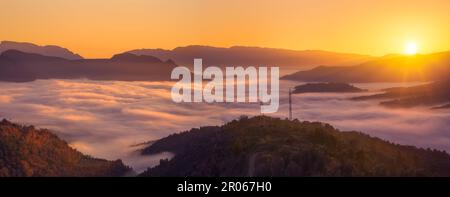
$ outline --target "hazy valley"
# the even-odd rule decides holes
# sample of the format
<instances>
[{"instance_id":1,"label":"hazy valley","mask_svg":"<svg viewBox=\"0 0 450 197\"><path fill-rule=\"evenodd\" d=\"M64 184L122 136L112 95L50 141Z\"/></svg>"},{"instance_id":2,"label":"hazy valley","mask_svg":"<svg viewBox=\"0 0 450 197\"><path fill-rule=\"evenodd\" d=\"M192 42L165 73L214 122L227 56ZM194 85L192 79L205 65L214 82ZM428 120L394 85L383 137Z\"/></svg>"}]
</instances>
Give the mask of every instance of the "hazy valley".
<instances>
[{"instance_id":1,"label":"hazy valley","mask_svg":"<svg viewBox=\"0 0 450 197\"><path fill-rule=\"evenodd\" d=\"M265 175L284 176L289 173L301 176L376 175L440 176L447 175L448 155L441 151L450 151L450 113L448 109L450 91L447 76L450 65L447 52L426 55L377 57L316 51L298 51L249 47L220 48L197 46L182 47L171 50L134 50L102 59L85 59L75 53L61 47L40 47L36 45L8 43L0 45L0 116L16 123L49 129L76 151L65 146L63 141L54 140L62 150L71 152L78 160L69 160L71 166L86 155L109 160L122 159L121 167L130 166L138 173L144 172L147 168L156 167L142 174L153 176L202 175L206 176L225 175L246 176L248 172L248 162L253 160L261 161L261 165L252 170L254 176ZM290 122L266 117L267 121L260 122L261 117L237 122L230 122L244 115L251 117L261 115L259 103L174 103L171 99L170 91L174 82L170 80L170 71L178 65L188 64L196 54L205 54L204 65L215 64L219 66L244 66L280 63L280 69L288 73L299 72L283 77L280 86L280 107L278 112L269 116L283 119L288 116L288 90L293 89L293 118L302 122ZM243 150L236 155L229 147L228 136L216 138L224 126L227 132L236 132L245 142L230 141ZM8 163L23 162L23 170L12 175L27 175L24 165L41 172L42 161L29 160L21 161L13 157ZM2 127L2 133L11 130L17 133L38 132L26 127L5 122L9 127ZM190 153L180 151L180 147L189 146L185 150L203 149L213 145L218 147L208 152L199 152L191 157L179 157ZM236 161L237 171L228 170L214 161L226 158ZM189 162L193 165L204 165L204 171L191 168L178 171L170 171L179 168L179 162ZM191 140L188 133L164 138L171 134L192 130L195 134L200 126L213 126L200 129L201 135ZM18 133L15 138L1 144L13 143L28 147ZM432 148L440 151L423 150L388 143L381 140L388 140L396 144L411 145L421 148ZM339 131L356 131L383 139L375 139L359 133L342 133ZM355 142L359 149L355 152L345 149ZM77 175L68 173L41 173L35 175ZM5 149L8 154L18 154L9 144ZM98 166L109 165L108 161L94 159ZM393 160L397 154L408 155L398 161ZM275 155L287 152L290 158L282 158ZM202 143L211 139L218 139L215 144ZM173 159L157 167L161 159ZM388 149L387 153L378 153L380 147ZM303 121L328 123L335 128L319 123L308 123ZM26 157L34 158L33 152L26 152ZM430 159L442 161L431 166ZM305 136L311 140L295 141ZM378 157L367 158L374 151ZM253 156L254 151L265 153ZM372 145L362 146L367 140ZM87 173L82 175L108 175ZM11 174L10 168L2 171ZM236 129L230 129L229 125L235 125ZM395 161L403 165L394 166ZM146 154L141 155L142 148Z\"/></svg>"}]
</instances>

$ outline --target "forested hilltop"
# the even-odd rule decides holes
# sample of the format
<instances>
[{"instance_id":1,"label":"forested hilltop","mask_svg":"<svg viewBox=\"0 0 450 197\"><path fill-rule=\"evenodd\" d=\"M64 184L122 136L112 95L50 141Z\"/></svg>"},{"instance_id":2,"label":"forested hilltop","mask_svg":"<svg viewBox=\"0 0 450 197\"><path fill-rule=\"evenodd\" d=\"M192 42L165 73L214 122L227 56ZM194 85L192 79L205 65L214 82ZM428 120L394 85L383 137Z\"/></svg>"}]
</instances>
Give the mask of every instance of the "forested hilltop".
<instances>
[{"instance_id":1,"label":"forested hilltop","mask_svg":"<svg viewBox=\"0 0 450 197\"><path fill-rule=\"evenodd\" d=\"M102 176L121 176L131 172L131 168L124 165L121 160L109 161L102 159L98 159L87 156L68 146L68 144L47 130L43 129L36 129L32 126L24 126L12 123L6 120L0 121L0 177L9 176Z\"/></svg>"},{"instance_id":2,"label":"forested hilltop","mask_svg":"<svg viewBox=\"0 0 450 197\"><path fill-rule=\"evenodd\" d=\"M161 160L160 165L146 171L140 176L450 176L450 155L443 151L418 148L411 146L398 145L354 131L348 132L339 131L328 124L317 122L301 122L297 120L292 121L262 116L250 118L244 117L230 122L222 126L205 127L171 135L156 142L143 150L142 154L152 154L167 151L175 153L175 157L170 160Z\"/></svg>"}]
</instances>

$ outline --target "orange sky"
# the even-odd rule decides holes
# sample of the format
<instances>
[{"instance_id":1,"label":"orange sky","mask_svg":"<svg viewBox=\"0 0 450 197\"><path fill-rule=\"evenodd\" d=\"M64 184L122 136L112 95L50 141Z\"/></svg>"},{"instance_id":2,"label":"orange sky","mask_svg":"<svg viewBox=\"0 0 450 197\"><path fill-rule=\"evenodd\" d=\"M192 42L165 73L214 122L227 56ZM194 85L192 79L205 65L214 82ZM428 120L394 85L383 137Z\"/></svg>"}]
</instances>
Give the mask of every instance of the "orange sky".
<instances>
[{"instance_id":1,"label":"orange sky","mask_svg":"<svg viewBox=\"0 0 450 197\"><path fill-rule=\"evenodd\" d=\"M296 49L318 49L341 52L347 52L376 55L383 55L389 53L402 53L405 43L413 41L417 43L420 53L426 53L450 50L450 0L444 0L275 0L97 0L0 0L0 40L31 42L42 45L51 44L63 46L85 57L109 57L113 54L137 48L161 48L170 49L175 47L196 44L228 47L235 45L257 46Z\"/></svg>"}]
</instances>

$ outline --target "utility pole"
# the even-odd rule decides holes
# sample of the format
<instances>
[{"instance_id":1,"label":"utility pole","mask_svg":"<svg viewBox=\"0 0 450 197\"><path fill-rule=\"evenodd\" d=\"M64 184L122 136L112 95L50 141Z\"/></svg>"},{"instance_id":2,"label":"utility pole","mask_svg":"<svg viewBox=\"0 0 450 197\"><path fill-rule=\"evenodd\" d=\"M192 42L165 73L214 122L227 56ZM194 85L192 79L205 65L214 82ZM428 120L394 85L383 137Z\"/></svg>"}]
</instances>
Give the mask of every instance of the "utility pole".
<instances>
[{"instance_id":1,"label":"utility pole","mask_svg":"<svg viewBox=\"0 0 450 197\"><path fill-rule=\"evenodd\" d=\"M289 120L292 120L292 103L291 94L292 96L291 88L289 88Z\"/></svg>"}]
</instances>

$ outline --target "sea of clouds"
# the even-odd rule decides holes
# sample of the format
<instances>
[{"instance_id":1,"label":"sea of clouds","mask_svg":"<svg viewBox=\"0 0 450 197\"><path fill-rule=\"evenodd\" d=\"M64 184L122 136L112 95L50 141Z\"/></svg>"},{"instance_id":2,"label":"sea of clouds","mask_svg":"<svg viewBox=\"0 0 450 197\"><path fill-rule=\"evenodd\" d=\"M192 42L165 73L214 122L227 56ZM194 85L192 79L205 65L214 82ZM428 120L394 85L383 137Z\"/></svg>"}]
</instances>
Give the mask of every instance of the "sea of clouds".
<instances>
[{"instance_id":1,"label":"sea of clouds","mask_svg":"<svg viewBox=\"0 0 450 197\"><path fill-rule=\"evenodd\" d=\"M24 124L31 124L38 127L50 129L60 137L69 142L71 146L86 154L107 159L122 159L127 164L135 168L138 172L159 163L159 159L173 156L169 152L154 156L141 156L138 151L142 146L135 146L141 143L159 139L173 133L184 131L198 126L220 125L242 115L260 115L260 105L253 103L173 103L170 93L173 82L132 82L73 80L39 80L34 82L21 83L0 82L0 117ZM342 130L356 130L397 143L434 148L450 151L450 110L432 110L427 108L391 109L380 106L377 101L353 101L348 99L355 96L371 94L382 88L414 84L355 84L372 91L363 93L313 93L293 95L293 117L302 120L327 122ZM286 117L288 113L287 90L299 83L282 81L280 85L280 107L278 112L270 115L280 117Z\"/></svg>"}]
</instances>

